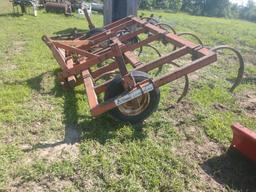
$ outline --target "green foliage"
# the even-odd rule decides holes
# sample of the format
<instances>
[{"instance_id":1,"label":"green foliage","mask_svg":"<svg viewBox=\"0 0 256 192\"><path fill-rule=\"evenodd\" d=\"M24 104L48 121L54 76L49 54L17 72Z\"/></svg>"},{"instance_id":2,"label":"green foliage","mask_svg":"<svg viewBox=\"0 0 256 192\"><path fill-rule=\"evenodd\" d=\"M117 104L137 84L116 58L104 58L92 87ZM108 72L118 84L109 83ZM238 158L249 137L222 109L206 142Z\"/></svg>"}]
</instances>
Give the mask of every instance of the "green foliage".
<instances>
[{"instance_id":1,"label":"green foliage","mask_svg":"<svg viewBox=\"0 0 256 192\"><path fill-rule=\"evenodd\" d=\"M181 10L189 13L195 15L202 15L204 11L205 4L205 0L183 0L182 5L182 6Z\"/></svg>"},{"instance_id":2,"label":"green foliage","mask_svg":"<svg viewBox=\"0 0 256 192\"><path fill-rule=\"evenodd\" d=\"M203 10L204 15L211 16L220 17L224 17L228 15L228 11L230 3L229 4L229 0L206 0L205 4L204 11Z\"/></svg>"},{"instance_id":3,"label":"green foliage","mask_svg":"<svg viewBox=\"0 0 256 192\"><path fill-rule=\"evenodd\" d=\"M230 0L158 0L160 1L152 0L141 0L139 6L142 9L150 9L154 8L159 9L163 9L175 11L175 12L181 10L185 12L187 12L193 15L203 15L213 17L220 17L239 18L247 20L256 22L256 6L254 1L253 0L249 0L247 5L245 7L236 5L231 3Z\"/></svg>"},{"instance_id":4,"label":"green foliage","mask_svg":"<svg viewBox=\"0 0 256 192\"><path fill-rule=\"evenodd\" d=\"M180 0L169 0L168 3L169 3L168 8L174 11L179 11L180 10L182 5L182 1Z\"/></svg>"},{"instance_id":5,"label":"green foliage","mask_svg":"<svg viewBox=\"0 0 256 192\"><path fill-rule=\"evenodd\" d=\"M159 8L157 9L169 9L173 11L179 11L182 5L182 0L159 0L161 1L153 0L141 0L139 6L142 9Z\"/></svg>"},{"instance_id":6,"label":"green foliage","mask_svg":"<svg viewBox=\"0 0 256 192\"><path fill-rule=\"evenodd\" d=\"M140 0L139 7L142 9L149 9L153 6L153 2L155 1L151 0Z\"/></svg>"},{"instance_id":7,"label":"green foliage","mask_svg":"<svg viewBox=\"0 0 256 192\"><path fill-rule=\"evenodd\" d=\"M240 18L255 22L256 22L256 5L254 1L253 0L249 0L247 5L245 7L237 8L239 10L235 10L238 11L240 13L239 16Z\"/></svg>"},{"instance_id":8,"label":"green foliage","mask_svg":"<svg viewBox=\"0 0 256 192\"><path fill-rule=\"evenodd\" d=\"M228 15L229 7L230 5L229 0L183 0L182 9L183 11L188 12L194 15L204 15L218 17L224 17Z\"/></svg>"}]
</instances>

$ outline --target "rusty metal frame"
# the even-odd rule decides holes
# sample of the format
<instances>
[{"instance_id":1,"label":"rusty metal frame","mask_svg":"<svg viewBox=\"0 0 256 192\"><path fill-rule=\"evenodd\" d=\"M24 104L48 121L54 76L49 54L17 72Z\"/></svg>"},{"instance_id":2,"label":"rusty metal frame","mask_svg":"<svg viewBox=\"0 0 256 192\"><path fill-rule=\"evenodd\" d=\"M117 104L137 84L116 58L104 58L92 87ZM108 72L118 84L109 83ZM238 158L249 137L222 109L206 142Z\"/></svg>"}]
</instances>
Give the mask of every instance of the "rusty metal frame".
<instances>
[{"instance_id":1,"label":"rusty metal frame","mask_svg":"<svg viewBox=\"0 0 256 192\"><path fill-rule=\"evenodd\" d=\"M133 16L130 16L105 26L104 31L89 38L85 39L79 37L73 40L58 40L45 36L42 37L43 41L49 46L62 71L59 75L59 79L62 84L73 87L84 84L92 116L98 116L118 106L113 99L102 103L98 102L98 95L105 92L111 80L111 79L104 82L96 86L95 82L106 75L111 74L113 70L118 70L123 79L123 86L127 92L141 89L146 86L153 83L154 87L157 88L162 86L186 75L217 61L217 56L215 52L199 44L195 44L175 34L171 33L160 27L151 23ZM148 72L182 57L189 54L197 57L188 64L179 68L160 77L137 83L135 83L126 65L130 63L134 70ZM161 41L168 42L174 45L177 49L155 60L148 63L142 63L133 51L143 46L148 45L155 41ZM145 39L133 44L127 43L130 40L143 33L151 33ZM114 61L108 65L100 66L103 62L110 59ZM131 29L129 33L120 35L120 31L127 29Z\"/></svg>"}]
</instances>

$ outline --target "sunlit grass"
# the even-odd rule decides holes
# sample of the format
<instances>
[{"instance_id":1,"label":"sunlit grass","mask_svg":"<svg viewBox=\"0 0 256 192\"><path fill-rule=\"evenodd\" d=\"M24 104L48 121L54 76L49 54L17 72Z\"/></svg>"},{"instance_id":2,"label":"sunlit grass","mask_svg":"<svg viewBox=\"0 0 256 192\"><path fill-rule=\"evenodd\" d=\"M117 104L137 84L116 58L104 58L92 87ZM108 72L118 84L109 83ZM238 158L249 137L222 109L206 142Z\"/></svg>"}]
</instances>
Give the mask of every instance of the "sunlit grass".
<instances>
[{"instance_id":1,"label":"sunlit grass","mask_svg":"<svg viewBox=\"0 0 256 192\"><path fill-rule=\"evenodd\" d=\"M201 181L199 177L194 177L185 156L181 158L170 150L182 144L184 137L183 129L193 126L203 130L208 138L219 144L228 147L232 136L230 126L233 122L240 122L251 128L256 130L256 117L241 109L237 95L256 90L254 81L244 81L234 95L227 91L226 75L233 75L232 68L228 71L212 67L205 68L199 78L191 81L191 91L183 103L176 105L175 102L179 95L173 90L182 85L174 82L161 88L161 101L159 110L146 120L143 126L133 126L114 121L110 116L104 115L96 120L91 117L83 86L79 86L72 91L66 91L62 89L55 78L59 68L49 49L45 46L41 39L42 34L53 35L57 32L72 28L87 29L86 21L75 16L69 17L39 11L38 17L27 15L16 17L10 16L11 7L0 0L0 5L5 5L6 9L0 8L0 54L0 124L0 190L8 188L14 180L20 184L60 179L72 183L66 190L111 191L190 191L189 182L196 186L198 182L205 186L201 190L207 189L208 184ZM242 51L245 56L247 76L254 78L256 73L255 67L256 25L252 23L236 20L232 20L191 16L181 13L175 14L156 11L155 16L162 16L162 20L174 26L178 32L191 31L197 34L208 45L230 44ZM74 159L62 159L62 156L49 162L50 155L42 158L38 155L38 151L43 150L44 143L57 143L68 137L64 132L71 128L82 134L78 146L79 155ZM144 61L150 61L157 58L153 51L149 50L141 56ZM102 26L102 16L94 13L93 20L98 27ZM161 44L155 44L159 49L168 52L172 47L166 47ZM199 141L200 133L193 133L194 143ZM225 106L223 110L216 109L216 104ZM224 65L226 60L220 60L220 66ZM28 145L30 150L20 150ZM152 12L139 11L148 15ZM166 66L165 71L171 69ZM184 63L185 59L178 62Z\"/></svg>"}]
</instances>

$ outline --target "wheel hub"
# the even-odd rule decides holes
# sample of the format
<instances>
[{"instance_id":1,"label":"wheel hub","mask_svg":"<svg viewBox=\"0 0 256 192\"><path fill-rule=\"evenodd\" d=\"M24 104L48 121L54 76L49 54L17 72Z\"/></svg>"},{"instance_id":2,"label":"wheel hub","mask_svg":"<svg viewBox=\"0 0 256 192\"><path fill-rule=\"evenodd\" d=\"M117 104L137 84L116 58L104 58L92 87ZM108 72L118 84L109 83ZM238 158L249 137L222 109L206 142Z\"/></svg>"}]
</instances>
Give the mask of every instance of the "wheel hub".
<instances>
[{"instance_id":1,"label":"wheel hub","mask_svg":"<svg viewBox=\"0 0 256 192\"><path fill-rule=\"evenodd\" d=\"M135 98L135 99L124 104L119 106L118 108L123 115L128 116L134 116L138 115L144 111L145 111L148 106L150 102L150 95L151 94L147 93Z\"/></svg>"}]
</instances>

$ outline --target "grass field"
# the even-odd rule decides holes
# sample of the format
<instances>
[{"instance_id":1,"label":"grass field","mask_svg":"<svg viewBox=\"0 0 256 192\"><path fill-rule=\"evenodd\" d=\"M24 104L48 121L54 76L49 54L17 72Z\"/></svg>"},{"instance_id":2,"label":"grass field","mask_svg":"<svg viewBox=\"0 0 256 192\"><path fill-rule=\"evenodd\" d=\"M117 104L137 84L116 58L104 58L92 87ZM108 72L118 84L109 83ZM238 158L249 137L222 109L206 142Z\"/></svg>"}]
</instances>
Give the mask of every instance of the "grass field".
<instances>
[{"instance_id":1,"label":"grass field","mask_svg":"<svg viewBox=\"0 0 256 192\"><path fill-rule=\"evenodd\" d=\"M173 26L180 32L190 31L202 38L206 45L213 46L223 44L229 44L241 51L245 59L246 67L245 77L241 85L232 95L227 90L238 68L237 62L234 57L227 52L222 53L218 63L208 67L190 76L191 84L189 95L178 105L175 101L179 95L179 88L183 83L182 79L161 88L161 102L158 111L145 121L143 125L133 126L115 121L108 114L96 119L91 118L83 86L79 86L72 91L64 91L60 86L55 78L58 71L58 66L50 51L41 40L41 36L46 34L51 35L73 27L86 30L87 25L83 19L79 18L47 13L39 11L37 18L29 15L13 16L11 6L8 1L0 0L0 153L0 191L256 191L256 181L255 168L246 160L238 154L228 150L232 135L230 125L235 122L239 122L256 131L256 24L243 21L191 16L183 14L177 14L165 13L156 11L155 15ZM97 26L102 26L102 15L94 14L93 19ZM153 56L144 55L145 59L151 60ZM146 11L140 11L147 15L151 13ZM163 47L159 49L169 49Z\"/></svg>"}]
</instances>

